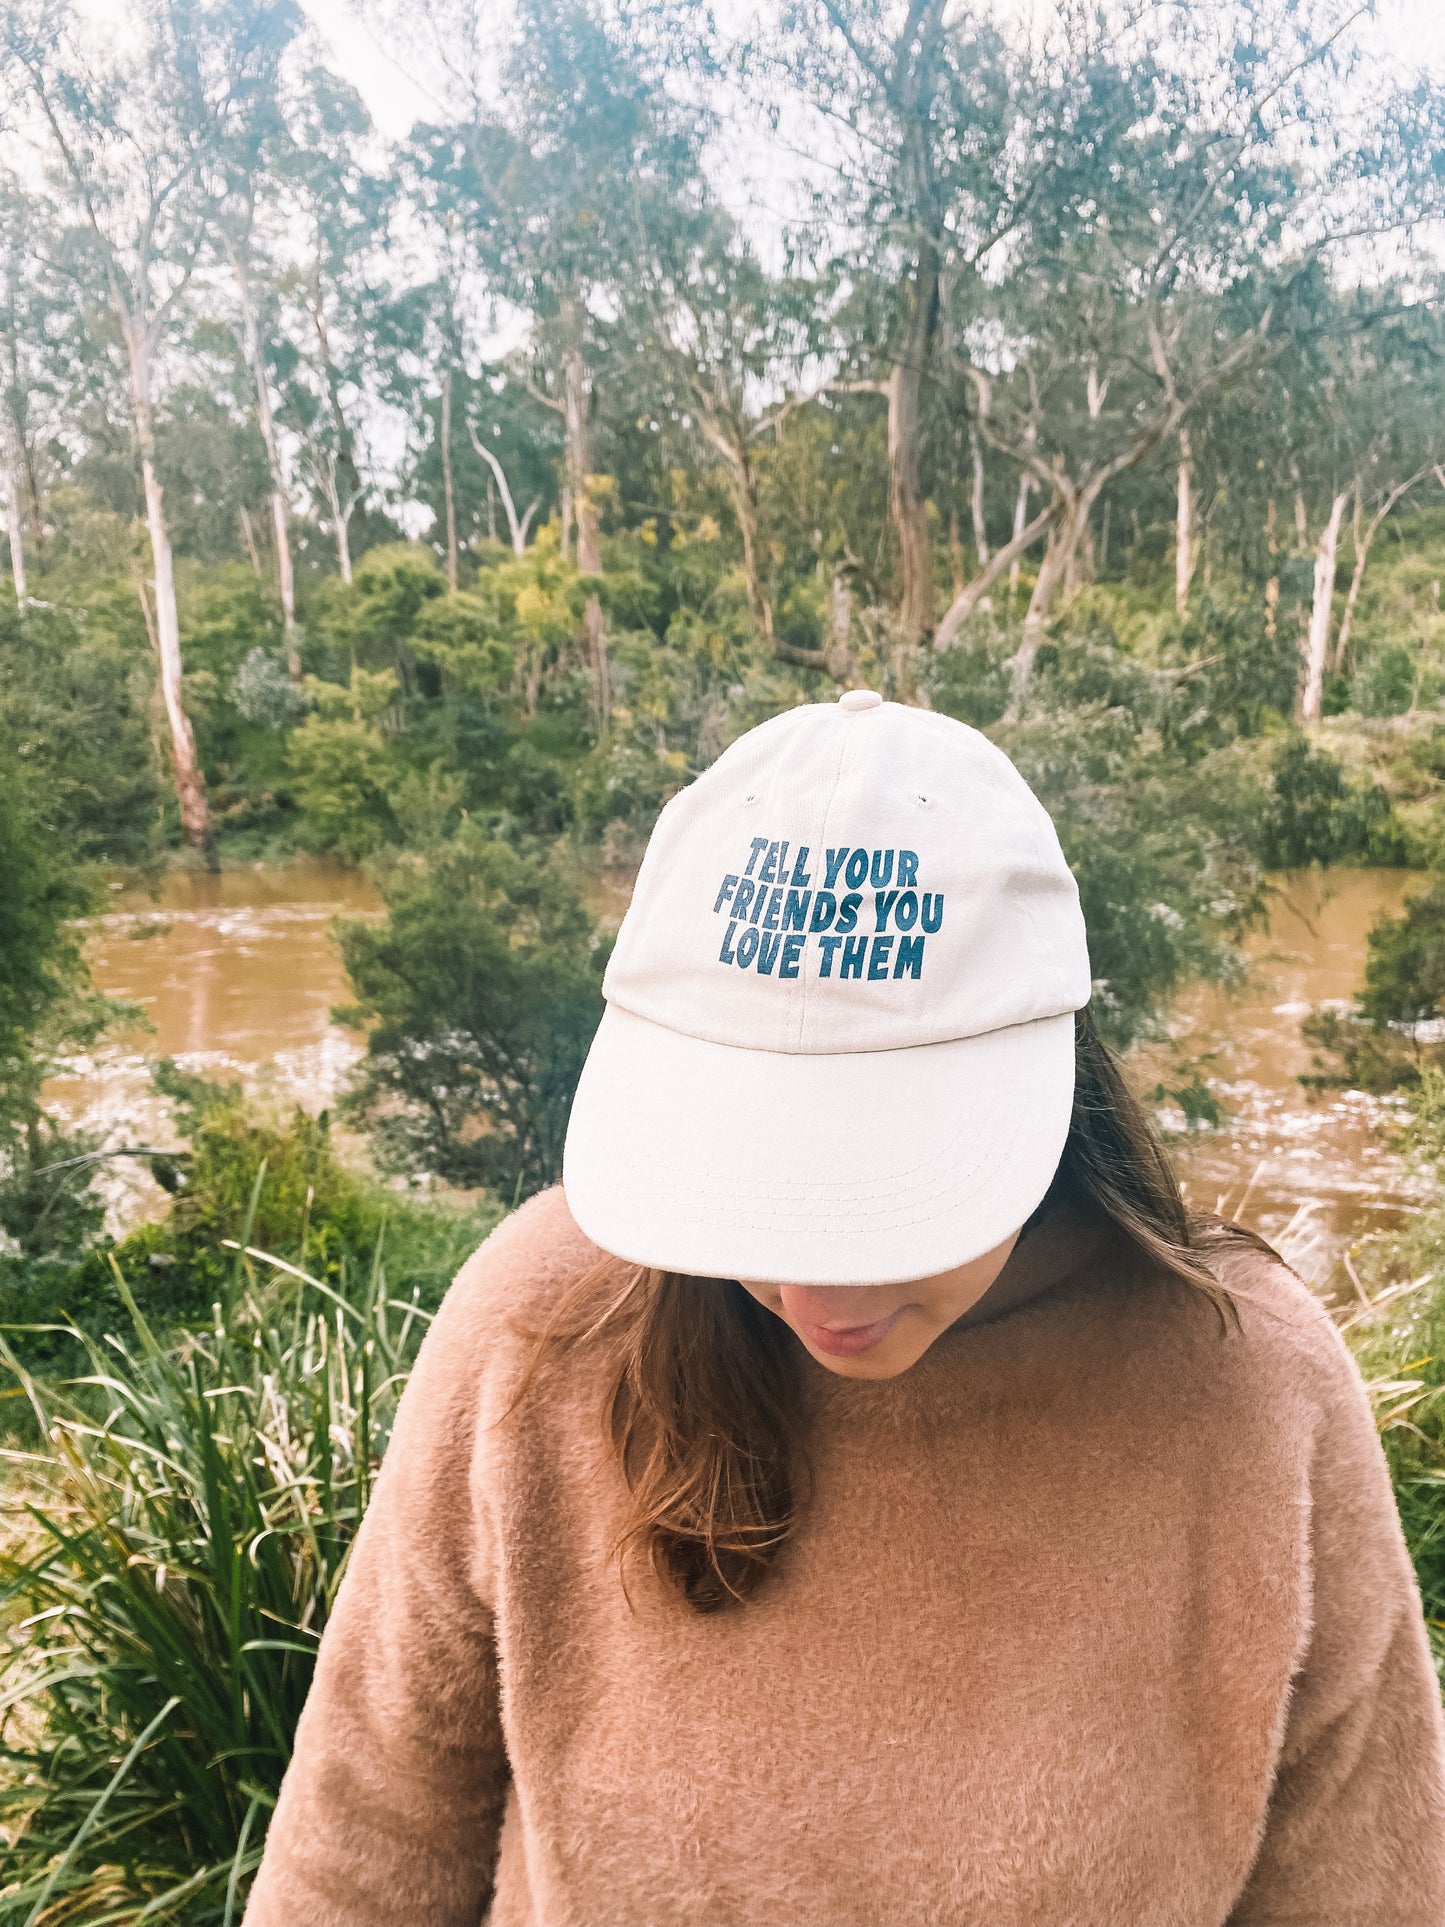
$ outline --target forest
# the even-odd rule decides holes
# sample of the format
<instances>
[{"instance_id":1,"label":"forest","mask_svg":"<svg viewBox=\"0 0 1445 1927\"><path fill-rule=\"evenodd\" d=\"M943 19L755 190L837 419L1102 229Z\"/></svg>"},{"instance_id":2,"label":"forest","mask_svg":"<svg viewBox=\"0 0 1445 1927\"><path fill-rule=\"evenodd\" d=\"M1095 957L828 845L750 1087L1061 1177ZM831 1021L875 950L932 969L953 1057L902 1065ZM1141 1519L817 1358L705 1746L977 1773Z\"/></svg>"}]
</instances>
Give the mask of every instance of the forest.
<instances>
[{"instance_id":1,"label":"forest","mask_svg":"<svg viewBox=\"0 0 1445 1927\"><path fill-rule=\"evenodd\" d=\"M1279 872L1346 865L1416 872L1402 910L1379 920L1355 999L1304 1016L1318 1089L1378 1093L1426 1192L1404 1224L1347 1255L1338 1310L1371 1385L1438 1651L1445 1647L1445 822L1445 87L1391 55L1363 11L1318 0L1208 0L1185 11L1071 0L1028 22L981 0L777 0L754 16L680 0L518 0L503 13L461 0L363 0L355 19L428 107L406 132L382 128L294 0L134 0L109 15L62 0L9 0L0 31L0 1151L0 1480L12 1488L0 1539L0 1922L239 1921L325 1617L417 1342L455 1264L503 1212L557 1177L568 1105L597 1017L611 930L598 889L626 890L660 806L744 731L782 708L863 685L983 728L1014 758L1054 816L1084 902L1101 1027L1121 1049L1160 1042L1188 985L1240 985ZM49 1080L136 1014L92 979L85 945L112 889L306 859L366 870L385 913L337 926L360 1058L333 1123L157 1060L176 1145L103 1143L47 1098ZM1180 1059L1154 1094L1201 1132L1226 1126L1201 1061ZM145 1159L166 1208L118 1224L102 1179L119 1157Z\"/></svg>"}]
</instances>

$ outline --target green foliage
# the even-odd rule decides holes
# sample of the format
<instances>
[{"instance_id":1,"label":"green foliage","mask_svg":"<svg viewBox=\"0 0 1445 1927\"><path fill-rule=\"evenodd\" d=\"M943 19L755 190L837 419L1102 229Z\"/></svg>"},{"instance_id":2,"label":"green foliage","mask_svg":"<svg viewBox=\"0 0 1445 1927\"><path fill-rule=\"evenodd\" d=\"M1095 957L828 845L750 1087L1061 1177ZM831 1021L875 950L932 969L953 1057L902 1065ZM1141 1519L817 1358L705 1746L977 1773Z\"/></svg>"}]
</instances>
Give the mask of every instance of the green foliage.
<instances>
[{"instance_id":1,"label":"green foliage","mask_svg":"<svg viewBox=\"0 0 1445 1927\"><path fill-rule=\"evenodd\" d=\"M1051 813L1080 889L1095 980L1094 1007L1107 1034L1121 1046L1148 1032L1179 982L1193 975L1229 980L1242 969L1234 941L1260 912L1263 887L1252 834L1257 807L1252 771L1228 748L1188 761L1124 709L1095 702L1075 710L1032 711L1026 722L993 731Z\"/></svg>"},{"instance_id":2,"label":"green foliage","mask_svg":"<svg viewBox=\"0 0 1445 1927\"><path fill-rule=\"evenodd\" d=\"M1341 765L1325 751L1315 748L1303 734L1293 733L1284 740L1274 760L1272 791L1261 824L1261 855L1268 868L1290 868L1359 860L1389 863L1401 859L1400 834L1393 820L1389 795L1376 783L1349 783Z\"/></svg>"},{"instance_id":3,"label":"green foliage","mask_svg":"<svg viewBox=\"0 0 1445 1927\"><path fill-rule=\"evenodd\" d=\"M92 883L74 865L43 814L34 785L19 766L0 760L0 1122L29 1116L44 1059L36 1044L40 1032L54 1032L85 983L80 937L73 920L92 907Z\"/></svg>"},{"instance_id":4,"label":"green foliage","mask_svg":"<svg viewBox=\"0 0 1445 1927\"><path fill-rule=\"evenodd\" d=\"M1322 1053L1306 1083L1321 1089L1342 1084L1378 1093L1413 1087L1424 1090L1445 1060L1445 1049L1432 1027L1445 1017L1445 880L1435 880L1423 891L1407 899L1401 916L1381 915L1369 933L1365 983L1350 1012L1328 1009L1312 1013L1301 1026L1304 1036Z\"/></svg>"},{"instance_id":5,"label":"green foliage","mask_svg":"<svg viewBox=\"0 0 1445 1927\"><path fill-rule=\"evenodd\" d=\"M1379 1028L1388 1023L1412 1023L1445 1017L1445 878L1407 900L1402 915L1381 917L1369 933L1365 988L1359 1000L1360 1012Z\"/></svg>"},{"instance_id":6,"label":"green foliage","mask_svg":"<svg viewBox=\"0 0 1445 1927\"><path fill-rule=\"evenodd\" d=\"M348 1019L372 1026L351 1113L372 1128L377 1157L399 1171L429 1171L455 1184L484 1186L514 1201L552 1182L559 1173L566 1115L601 1008L600 983L607 952L561 859L519 851L465 824L455 839L426 856L400 859L377 872L389 914L385 927L356 923L341 926L342 953L358 1000Z\"/></svg>"},{"instance_id":7,"label":"green foliage","mask_svg":"<svg viewBox=\"0 0 1445 1927\"><path fill-rule=\"evenodd\" d=\"M926 686L932 708L983 730L1000 721L1007 708L1010 690L1008 670L1005 665L1006 650L993 641L981 641L965 647L957 647L932 658L926 670Z\"/></svg>"},{"instance_id":8,"label":"green foliage","mask_svg":"<svg viewBox=\"0 0 1445 1927\"><path fill-rule=\"evenodd\" d=\"M333 853L356 863L396 836L396 825L388 793L394 774L394 762L378 727L358 717L329 716L316 712L291 736L288 751L293 787L304 816L298 834L303 846L319 853Z\"/></svg>"},{"instance_id":9,"label":"green foliage","mask_svg":"<svg viewBox=\"0 0 1445 1927\"><path fill-rule=\"evenodd\" d=\"M386 667L396 663L408 644L422 610L430 602L445 595L446 585L429 550L413 544L392 544L370 550L356 569L350 594L333 596L327 606L323 633L331 646L345 651L366 667Z\"/></svg>"},{"instance_id":10,"label":"green foliage","mask_svg":"<svg viewBox=\"0 0 1445 1927\"><path fill-rule=\"evenodd\" d=\"M1367 716L1390 716L1402 714L1414 705L1418 689L1418 664L1416 656L1401 643L1393 643L1371 654L1356 673L1350 688L1351 706Z\"/></svg>"},{"instance_id":11,"label":"green foliage","mask_svg":"<svg viewBox=\"0 0 1445 1927\"><path fill-rule=\"evenodd\" d=\"M163 1219L139 1223L117 1242L99 1237L99 1209L88 1193L66 1186L64 1172L34 1170L90 1148L48 1130L41 1155L0 1188L0 1223L17 1228L0 1257L0 1321L35 1327L74 1326L92 1338L125 1326L124 1287L149 1319L163 1327L202 1320L235 1271L234 1245L249 1226L249 1240L333 1284L366 1268L383 1237L390 1247L390 1276L429 1308L437 1303L459 1260L491 1226L497 1211L487 1200L465 1215L386 1191L358 1175L335 1156L327 1114L314 1118L299 1109L280 1119L258 1116L246 1105L240 1085L216 1086L161 1059L154 1070L157 1090L172 1098L184 1149L148 1160L174 1201ZM15 1336L14 1344L31 1370L78 1369L73 1342L53 1328Z\"/></svg>"},{"instance_id":12,"label":"green foliage","mask_svg":"<svg viewBox=\"0 0 1445 1927\"><path fill-rule=\"evenodd\" d=\"M0 1655L0 1817L8 1843L0 1919L232 1924L240 1919L313 1670L315 1654L427 1315L416 1293L397 1295L380 1244L369 1267L343 1267L334 1284L284 1271L264 1259L232 1261L208 1328L165 1345L128 1299L130 1339L83 1340L87 1372L73 1387L37 1384L2 1338L0 1359L30 1404L39 1450L6 1454L30 1490L31 1543L0 1553L0 1623L13 1628Z\"/></svg>"},{"instance_id":13,"label":"green foliage","mask_svg":"<svg viewBox=\"0 0 1445 1927\"><path fill-rule=\"evenodd\" d=\"M1403 1231L1368 1245L1362 1255L1367 1283L1373 1288L1375 1312L1359 1314L1351 1339L1375 1406L1402 1522L1420 1586L1437 1662L1445 1675L1445 1208L1439 1201L1439 1181L1445 1177L1445 1065L1427 1064L1410 1096L1410 1112L1399 1134L1400 1148L1413 1156L1436 1179L1435 1196Z\"/></svg>"},{"instance_id":14,"label":"green foliage","mask_svg":"<svg viewBox=\"0 0 1445 1927\"><path fill-rule=\"evenodd\" d=\"M14 763L29 771L47 828L73 861L142 864L154 853L159 790L148 715L151 685L145 634L133 586L88 573L84 586L85 609L30 609L21 620L12 608L0 610L0 767Z\"/></svg>"},{"instance_id":15,"label":"green foliage","mask_svg":"<svg viewBox=\"0 0 1445 1927\"><path fill-rule=\"evenodd\" d=\"M1161 645L1161 661L1175 673L1168 727L1184 741L1214 744L1236 737L1254 737L1280 725L1293 712L1300 657L1294 641L1277 622L1271 636L1262 597L1229 599L1216 595L1200 596L1186 620L1167 629Z\"/></svg>"}]
</instances>

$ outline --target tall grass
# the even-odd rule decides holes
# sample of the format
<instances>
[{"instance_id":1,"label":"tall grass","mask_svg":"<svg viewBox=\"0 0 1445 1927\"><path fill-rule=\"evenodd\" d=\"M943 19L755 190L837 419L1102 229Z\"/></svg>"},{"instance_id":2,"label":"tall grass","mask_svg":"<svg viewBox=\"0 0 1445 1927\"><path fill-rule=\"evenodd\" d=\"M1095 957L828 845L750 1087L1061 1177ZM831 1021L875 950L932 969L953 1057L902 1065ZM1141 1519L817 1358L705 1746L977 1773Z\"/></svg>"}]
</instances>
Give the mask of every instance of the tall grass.
<instances>
[{"instance_id":1,"label":"tall grass","mask_svg":"<svg viewBox=\"0 0 1445 1927\"><path fill-rule=\"evenodd\" d=\"M5 1927L175 1921L231 1927L243 1910L324 1626L425 1320L420 1305L389 1298L380 1248L367 1276L328 1285L241 1238L230 1289L207 1330L162 1344L124 1289L134 1336L85 1342L91 1369L59 1388L37 1384L1 1335L0 1354L30 1403L39 1447L4 1454L34 1493L24 1543L0 1554L0 1624L8 1627L0 1668L0 1856L0 1922Z\"/></svg>"}]
</instances>

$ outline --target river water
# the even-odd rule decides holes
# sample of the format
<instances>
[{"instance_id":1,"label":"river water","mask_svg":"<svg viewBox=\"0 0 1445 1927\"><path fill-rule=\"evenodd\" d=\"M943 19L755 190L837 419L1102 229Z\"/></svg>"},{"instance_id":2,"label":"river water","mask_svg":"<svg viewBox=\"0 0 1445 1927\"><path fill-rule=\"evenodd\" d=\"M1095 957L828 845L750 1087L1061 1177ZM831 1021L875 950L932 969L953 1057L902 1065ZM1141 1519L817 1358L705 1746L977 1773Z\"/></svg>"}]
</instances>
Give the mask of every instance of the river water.
<instances>
[{"instance_id":1,"label":"river water","mask_svg":"<svg viewBox=\"0 0 1445 1927\"><path fill-rule=\"evenodd\" d=\"M1394 913L1421 880L1416 871L1340 869L1276 876L1268 926L1249 940L1250 974L1238 991L1200 985L1185 993L1170 1015L1170 1044L1149 1046L1131 1059L1136 1082L1147 1093L1181 1063L1194 1064L1227 1115L1226 1128L1179 1134L1171 1146L1191 1205L1221 1211L1263 1232L1316 1287L1345 1287L1342 1259L1361 1238L1397 1227L1429 1188L1391 1149L1390 1137L1401 1110L1400 1102L1342 1089L1315 1099L1297 1080L1314 1067L1314 1054L1300 1034L1300 1021L1313 1007L1345 1007L1362 984L1368 931L1380 913ZM1167 1103L1160 1108L1165 1123L1183 1127L1184 1119Z\"/></svg>"},{"instance_id":2,"label":"river water","mask_svg":"<svg viewBox=\"0 0 1445 1927\"><path fill-rule=\"evenodd\" d=\"M1172 1013L1169 1040L1136 1053L1131 1065L1142 1090L1174 1082L1178 1063L1195 1064L1229 1115L1225 1129L1178 1135L1173 1147L1192 1204L1237 1215L1278 1242L1301 1271L1321 1288L1340 1276L1340 1256L1358 1239L1396 1224L1421 1196L1421 1184L1389 1149L1392 1104L1346 1091L1313 1103L1297 1081L1311 1064L1298 1021L1313 1005L1347 1001L1362 979L1366 932L1381 910L1394 910L1418 877L1405 871L1337 870L1279 877L1269 926L1251 939L1252 974L1241 991L1195 988ZM150 1028L121 1031L92 1054L73 1060L47 1090L50 1103L115 1144L174 1144L168 1107L151 1085L150 1062L169 1054L185 1068L223 1081L238 1077L261 1098L316 1110L334 1102L361 1050L357 1035L330 1022L330 1010L349 996L331 930L335 917L380 914L371 884L356 872L313 863L281 869L237 868L216 877L181 872L167 878L158 897L116 890L110 910L90 923L86 949L97 986L142 1008ZM116 1160L107 1169L114 1223L163 1207L164 1196L136 1161ZM599 882L592 908L615 922L626 893ZM1165 1102L1165 1123L1184 1123Z\"/></svg>"}]
</instances>

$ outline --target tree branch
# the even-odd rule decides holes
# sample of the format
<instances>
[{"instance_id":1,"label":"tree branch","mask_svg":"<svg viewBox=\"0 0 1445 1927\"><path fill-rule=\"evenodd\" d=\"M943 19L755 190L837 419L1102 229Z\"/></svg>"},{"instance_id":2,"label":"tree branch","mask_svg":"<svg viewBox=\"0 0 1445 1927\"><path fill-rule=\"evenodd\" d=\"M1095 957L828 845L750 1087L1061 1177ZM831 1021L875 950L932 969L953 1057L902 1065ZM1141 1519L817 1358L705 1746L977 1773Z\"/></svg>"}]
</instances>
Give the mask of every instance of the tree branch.
<instances>
[{"instance_id":1,"label":"tree branch","mask_svg":"<svg viewBox=\"0 0 1445 1927\"><path fill-rule=\"evenodd\" d=\"M1057 500L1052 502L1029 524L1005 546L997 550L989 562L971 582L959 593L939 624L933 639L933 649L940 653L951 647L959 631L992 586L1033 543L1058 516L1060 505Z\"/></svg>"}]
</instances>

